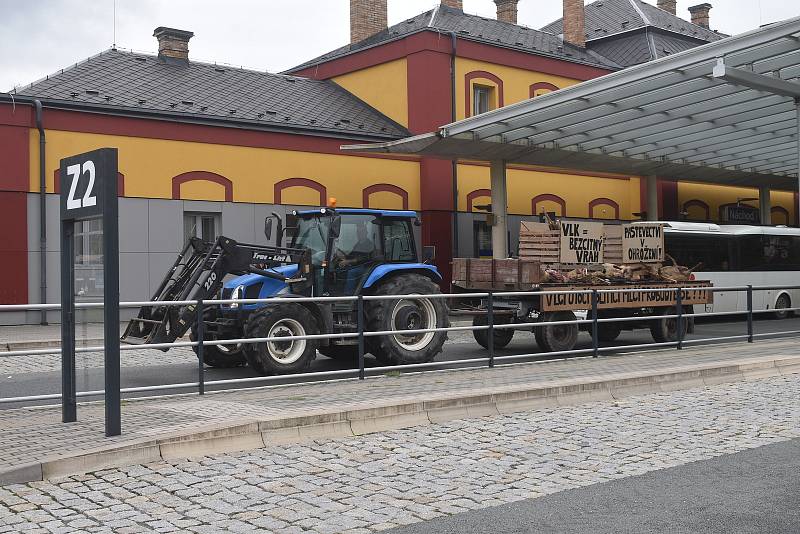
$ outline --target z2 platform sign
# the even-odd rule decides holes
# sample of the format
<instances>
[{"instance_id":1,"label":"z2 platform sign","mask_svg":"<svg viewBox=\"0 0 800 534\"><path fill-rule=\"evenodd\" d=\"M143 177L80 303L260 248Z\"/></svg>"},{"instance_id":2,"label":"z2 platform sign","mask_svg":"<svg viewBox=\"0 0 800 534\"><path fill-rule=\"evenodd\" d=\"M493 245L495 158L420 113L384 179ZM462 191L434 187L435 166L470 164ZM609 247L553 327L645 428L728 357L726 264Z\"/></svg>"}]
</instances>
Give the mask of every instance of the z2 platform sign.
<instances>
[{"instance_id":1,"label":"z2 platform sign","mask_svg":"<svg viewBox=\"0 0 800 534\"><path fill-rule=\"evenodd\" d=\"M60 163L61 263L62 411L62 421L67 422L77 421L75 355L75 224L88 219L102 219L102 241L103 273L105 404L106 436L115 436L121 433L121 423L119 327L119 255L118 222L118 152L116 148L104 148L62 159Z\"/></svg>"},{"instance_id":2,"label":"z2 platform sign","mask_svg":"<svg viewBox=\"0 0 800 534\"><path fill-rule=\"evenodd\" d=\"M635 225L623 225L622 248L622 253L623 263L627 264L636 263L663 262L665 258L664 237L664 232L662 224L635 224Z\"/></svg>"},{"instance_id":3,"label":"z2 platform sign","mask_svg":"<svg viewBox=\"0 0 800 534\"><path fill-rule=\"evenodd\" d=\"M586 222L570 222L562 221L560 225L560 262L584 264L595 263L602 263L604 254L604 223Z\"/></svg>"}]
</instances>

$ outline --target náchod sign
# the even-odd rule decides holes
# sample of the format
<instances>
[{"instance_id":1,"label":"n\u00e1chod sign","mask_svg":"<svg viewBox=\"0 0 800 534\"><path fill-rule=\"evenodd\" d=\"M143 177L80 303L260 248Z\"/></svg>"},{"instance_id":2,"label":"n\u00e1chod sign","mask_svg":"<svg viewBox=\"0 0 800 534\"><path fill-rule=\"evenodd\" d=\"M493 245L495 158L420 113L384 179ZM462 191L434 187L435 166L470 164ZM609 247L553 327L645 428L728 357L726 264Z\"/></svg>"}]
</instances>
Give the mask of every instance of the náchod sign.
<instances>
[{"instance_id":1,"label":"n\u00e1chod sign","mask_svg":"<svg viewBox=\"0 0 800 534\"><path fill-rule=\"evenodd\" d=\"M623 263L629 264L634 263L663 262L665 258L664 237L664 231L661 224L635 224L635 225L623 225L622 248L622 253Z\"/></svg>"},{"instance_id":2,"label":"n\u00e1chod sign","mask_svg":"<svg viewBox=\"0 0 800 534\"><path fill-rule=\"evenodd\" d=\"M585 222L571 222L561 221L560 226L560 262L585 264L594 263L602 263L604 254L604 227L603 223Z\"/></svg>"}]
</instances>

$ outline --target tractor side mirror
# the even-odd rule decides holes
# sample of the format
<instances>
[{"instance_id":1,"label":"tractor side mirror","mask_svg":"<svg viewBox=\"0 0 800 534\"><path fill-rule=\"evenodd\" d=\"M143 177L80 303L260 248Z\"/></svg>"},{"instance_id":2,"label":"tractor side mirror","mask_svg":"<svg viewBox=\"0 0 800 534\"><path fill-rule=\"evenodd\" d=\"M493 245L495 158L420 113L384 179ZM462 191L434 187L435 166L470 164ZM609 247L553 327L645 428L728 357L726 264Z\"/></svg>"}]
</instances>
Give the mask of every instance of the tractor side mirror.
<instances>
[{"instance_id":1,"label":"tractor side mirror","mask_svg":"<svg viewBox=\"0 0 800 534\"><path fill-rule=\"evenodd\" d=\"M272 216L277 222L276 241L276 247L281 247L283 242L283 222L281 216L273 211Z\"/></svg>"},{"instance_id":2,"label":"tractor side mirror","mask_svg":"<svg viewBox=\"0 0 800 534\"><path fill-rule=\"evenodd\" d=\"M271 238L273 221L271 217L267 217L266 219L265 217L264 230L264 234L268 242Z\"/></svg>"},{"instance_id":3,"label":"tractor side mirror","mask_svg":"<svg viewBox=\"0 0 800 534\"><path fill-rule=\"evenodd\" d=\"M336 239L340 236L341 228L341 216L335 216L332 220L330 230L332 238Z\"/></svg>"}]
</instances>

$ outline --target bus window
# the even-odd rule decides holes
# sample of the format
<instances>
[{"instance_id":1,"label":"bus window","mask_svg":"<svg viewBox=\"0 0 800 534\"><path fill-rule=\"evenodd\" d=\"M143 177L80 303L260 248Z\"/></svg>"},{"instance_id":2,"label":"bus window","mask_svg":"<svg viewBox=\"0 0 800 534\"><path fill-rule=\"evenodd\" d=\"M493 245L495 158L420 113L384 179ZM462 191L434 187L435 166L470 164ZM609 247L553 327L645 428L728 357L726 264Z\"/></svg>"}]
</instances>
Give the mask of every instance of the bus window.
<instances>
[{"instance_id":1,"label":"bus window","mask_svg":"<svg viewBox=\"0 0 800 534\"><path fill-rule=\"evenodd\" d=\"M739 256L742 270L753 271L777 271L800 270L800 237L781 235L749 235L738 238Z\"/></svg>"},{"instance_id":2,"label":"bus window","mask_svg":"<svg viewBox=\"0 0 800 534\"><path fill-rule=\"evenodd\" d=\"M703 234L691 235L665 232L665 246L667 254L673 257L679 265L690 267L703 263L697 272L705 272L729 271L733 268L731 260L731 240L723 236Z\"/></svg>"}]
</instances>

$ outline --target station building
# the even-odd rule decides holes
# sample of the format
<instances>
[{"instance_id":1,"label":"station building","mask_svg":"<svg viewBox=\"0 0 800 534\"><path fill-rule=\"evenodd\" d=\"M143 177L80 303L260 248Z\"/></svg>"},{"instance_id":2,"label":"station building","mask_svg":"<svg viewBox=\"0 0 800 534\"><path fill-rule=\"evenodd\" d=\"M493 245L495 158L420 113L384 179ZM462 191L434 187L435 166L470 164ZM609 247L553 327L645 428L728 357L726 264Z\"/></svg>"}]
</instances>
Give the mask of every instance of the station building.
<instances>
[{"instance_id":1,"label":"station building","mask_svg":"<svg viewBox=\"0 0 800 534\"><path fill-rule=\"evenodd\" d=\"M464 13L461 0L444 0L432 10L387 28L387 0L350 0L351 43L278 75L191 60L189 49L192 32L157 27L158 55L146 55L112 48L8 94L0 94L0 150L5 169L0 178L0 225L3 229L0 303L58 302L58 227L59 159L107 145L119 149L121 300L146 300L191 234L210 239L223 233L240 241L263 243L263 217L274 212L286 216L295 207L324 205L334 196L339 206L411 209L421 213L421 244L436 246L436 264L446 276L452 256L491 255L491 233L485 219L489 197L489 167L486 163L397 156L356 154L339 150L345 144L387 141L432 131L439 126L725 37L709 28L709 3L691 8L691 22L676 16L675 0L658 0L657 7L640 0L599 0L584 7L582 0L564 0L565 17L538 30L517 24L517 0L497 0L497 20ZM569 217L626 221L644 217L644 177L576 172L531 166L510 166L508 174L510 228L543 212ZM728 206L751 202L769 194L769 216L761 219L776 224L797 224L793 193L658 180L659 218L720 222ZM76 245L86 265L78 271L77 288L91 295L103 285L92 266L99 256L100 230L94 223L82 223ZM515 231L508 237L514 250Z\"/></svg>"}]
</instances>

